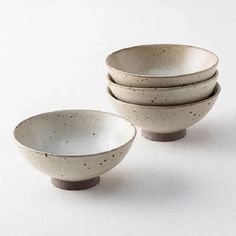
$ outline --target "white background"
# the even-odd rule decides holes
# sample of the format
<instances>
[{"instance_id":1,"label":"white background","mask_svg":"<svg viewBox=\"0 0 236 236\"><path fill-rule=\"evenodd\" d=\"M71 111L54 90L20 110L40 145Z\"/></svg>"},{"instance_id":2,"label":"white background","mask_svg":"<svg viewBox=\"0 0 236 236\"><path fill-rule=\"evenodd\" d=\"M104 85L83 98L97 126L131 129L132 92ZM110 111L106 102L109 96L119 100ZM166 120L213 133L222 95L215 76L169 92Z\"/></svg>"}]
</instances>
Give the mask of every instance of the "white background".
<instances>
[{"instance_id":1,"label":"white background","mask_svg":"<svg viewBox=\"0 0 236 236\"><path fill-rule=\"evenodd\" d=\"M0 236L41 235L179 235L183 236L196 235L236 235L236 107L235 103L236 77L234 73L236 66L236 8L235 1L201 1L147 0L139 1L86 0L68 1L44 0L6 1L1 0L0 5L0 104L1 111L0 124ZM219 81L222 87L222 91L216 105L206 118L190 129L185 139L170 143L157 143L146 140L138 134L134 144L127 156L115 169L103 176L99 185L86 191L63 191L52 186L48 177L38 172L26 163L19 153L12 137L12 130L17 123L31 115L58 109L83 108L115 112L105 93L105 77L106 73L105 58L109 53L120 48L144 43L175 43L190 44L207 48L217 53L220 59L220 74Z\"/></svg>"}]
</instances>

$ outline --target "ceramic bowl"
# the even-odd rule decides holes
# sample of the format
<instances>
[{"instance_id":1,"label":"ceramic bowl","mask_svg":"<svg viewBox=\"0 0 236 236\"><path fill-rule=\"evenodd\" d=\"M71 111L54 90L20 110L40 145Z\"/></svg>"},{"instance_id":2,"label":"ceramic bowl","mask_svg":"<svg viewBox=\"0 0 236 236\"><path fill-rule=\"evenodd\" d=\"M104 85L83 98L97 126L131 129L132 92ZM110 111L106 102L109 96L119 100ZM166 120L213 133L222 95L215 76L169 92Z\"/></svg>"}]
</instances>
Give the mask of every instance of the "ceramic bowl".
<instances>
[{"instance_id":1,"label":"ceramic bowl","mask_svg":"<svg viewBox=\"0 0 236 236\"><path fill-rule=\"evenodd\" d=\"M152 45L146 45L136 46L119 50L109 55L106 60L106 65L107 63L109 73L115 82L121 85L139 87L165 87L180 86L206 80L214 75L218 64L218 58L216 54L205 49L197 47L185 45L167 44L154 44Z\"/></svg>"},{"instance_id":2,"label":"ceramic bowl","mask_svg":"<svg viewBox=\"0 0 236 236\"><path fill-rule=\"evenodd\" d=\"M210 110L213 106L220 92L220 86L217 82L212 94L206 99L196 102L183 105L169 106L147 106L139 105L128 103L123 102L115 98L110 89L108 89L108 93L112 103L116 110L124 117L129 120L138 127L142 128L142 134L145 138L157 141L170 141L179 139L185 136L186 132L186 128L190 127L202 119Z\"/></svg>"},{"instance_id":3,"label":"ceramic bowl","mask_svg":"<svg viewBox=\"0 0 236 236\"><path fill-rule=\"evenodd\" d=\"M217 79L218 75L218 71L214 76L207 80L188 85L178 87L162 88L147 88L129 87L117 84L114 82L109 74L107 76L109 87L116 98L122 101L135 104L142 105L177 105L189 103L199 101L208 97L212 92L216 84Z\"/></svg>"},{"instance_id":4,"label":"ceramic bowl","mask_svg":"<svg viewBox=\"0 0 236 236\"><path fill-rule=\"evenodd\" d=\"M136 134L136 128L126 120L118 116L104 112L88 110L64 110L41 114L27 119L18 124L14 131L14 136L22 153L28 162L34 167L52 178L52 183L59 188L71 190L78 189L85 189L94 186L99 183L100 178L99 176L107 172L117 165L125 156L129 150L132 144Z\"/></svg>"}]
</instances>

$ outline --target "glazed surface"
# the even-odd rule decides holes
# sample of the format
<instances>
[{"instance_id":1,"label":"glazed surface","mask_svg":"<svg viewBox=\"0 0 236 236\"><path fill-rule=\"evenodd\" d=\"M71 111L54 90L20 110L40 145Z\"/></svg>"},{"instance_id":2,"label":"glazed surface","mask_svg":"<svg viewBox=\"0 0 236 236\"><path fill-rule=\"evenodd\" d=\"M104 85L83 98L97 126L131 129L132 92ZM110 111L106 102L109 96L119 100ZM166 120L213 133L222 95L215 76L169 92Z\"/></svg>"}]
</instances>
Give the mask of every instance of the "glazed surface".
<instances>
[{"instance_id":1,"label":"glazed surface","mask_svg":"<svg viewBox=\"0 0 236 236\"><path fill-rule=\"evenodd\" d=\"M127 121L117 116L101 112L82 110L84 111L71 110L73 111L60 111L47 113L30 118L24 121L18 125L15 131L15 137L22 145L40 152L50 153L56 155L86 155L105 152L123 145L133 137L135 131L133 126Z\"/></svg>"},{"instance_id":2,"label":"glazed surface","mask_svg":"<svg viewBox=\"0 0 236 236\"><path fill-rule=\"evenodd\" d=\"M155 77L177 76L182 75L189 74L208 69L216 64L218 59L213 53L207 50L191 46L183 45L169 45L162 44L158 45L149 45L137 46L125 49L115 52L108 57L107 63L114 68L121 71L133 74Z\"/></svg>"},{"instance_id":3,"label":"glazed surface","mask_svg":"<svg viewBox=\"0 0 236 236\"><path fill-rule=\"evenodd\" d=\"M214 104L220 91L220 85L217 83L211 96L204 100L197 102L182 105L168 106L145 106L133 104L122 102L116 99L112 94L110 90L107 90L112 103L117 111L124 117L128 119L138 127L144 130L159 133L172 133L181 130L185 129L193 125L199 121L210 111Z\"/></svg>"},{"instance_id":4,"label":"glazed surface","mask_svg":"<svg viewBox=\"0 0 236 236\"><path fill-rule=\"evenodd\" d=\"M218 71L214 76L206 80L196 83L183 86L166 88L144 88L130 87L117 84L112 79L110 75L106 76L111 90L115 97L122 101L135 104L142 105L178 105L185 104L202 100L207 98L212 92L215 86L218 76Z\"/></svg>"},{"instance_id":5,"label":"glazed surface","mask_svg":"<svg viewBox=\"0 0 236 236\"><path fill-rule=\"evenodd\" d=\"M144 45L136 46L119 50L109 55L106 60L109 72L115 82L121 85L137 87L165 87L180 86L202 81L213 76L216 71L218 63L218 56L212 52L205 49L186 45L164 44L154 44L152 45Z\"/></svg>"}]
</instances>

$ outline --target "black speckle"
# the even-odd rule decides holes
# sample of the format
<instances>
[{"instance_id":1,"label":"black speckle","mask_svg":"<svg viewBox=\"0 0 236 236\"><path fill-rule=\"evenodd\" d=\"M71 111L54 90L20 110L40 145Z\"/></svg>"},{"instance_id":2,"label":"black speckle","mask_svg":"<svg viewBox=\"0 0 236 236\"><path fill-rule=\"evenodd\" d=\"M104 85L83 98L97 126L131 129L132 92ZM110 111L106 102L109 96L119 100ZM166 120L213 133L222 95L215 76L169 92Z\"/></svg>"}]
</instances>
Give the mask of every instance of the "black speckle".
<instances>
[{"instance_id":1,"label":"black speckle","mask_svg":"<svg viewBox=\"0 0 236 236\"><path fill-rule=\"evenodd\" d=\"M196 113L194 113L194 116L196 116Z\"/></svg>"},{"instance_id":2,"label":"black speckle","mask_svg":"<svg viewBox=\"0 0 236 236\"><path fill-rule=\"evenodd\" d=\"M164 53L165 53L165 50L161 51Z\"/></svg>"},{"instance_id":3,"label":"black speckle","mask_svg":"<svg viewBox=\"0 0 236 236\"><path fill-rule=\"evenodd\" d=\"M104 160L105 163L107 160Z\"/></svg>"},{"instance_id":4,"label":"black speckle","mask_svg":"<svg viewBox=\"0 0 236 236\"><path fill-rule=\"evenodd\" d=\"M191 114L194 112L191 112L193 111L189 112Z\"/></svg>"},{"instance_id":5,"label":"black speckle","mask_svg":"<svg viewBox=\"0 0 236 236\"><path fill-rule=\"evenodd\" d=\"M112 157L115 157L115 154L113 154Z\"/></svg>"},{"instance_id":6,"label":"black speckle","mask_svg":"<svg viewBox=\"0 0 236 236\"><path fill-rule=\"evenodd\" d=\"M86 166L88 164L85 163L82 165Z\"/></svg>"},{"instance_id":7,"label":"black speckle","mask_svg":"<svg viewBox=\"0 0 236 236\"><path fill-rule=\"evenodd\" d=\"M73 118L72 114L70 117L71 118Z\"/></svg>"},{"instance_id":8,"label":"black speckle","mask_svg":"<svg viewBox=\"0 0 236 236\"><path fill-rule=\"evenodd\" d=\"M46 157L49 155L45 154L45 158Z\"/></svg>"},{"instance_id":9,"label":"black speckle","mask_svg":"<svg viewBox=\"0 0 236 236\"><path fill-rule=\"evenodd\" d=\"M99 163L99 165L102 165L102 163Z\"/></svg>"},{"instance_id":10,"label":"black speckle","mask_svg":"<svg viewBox=\"0 0 236 236\"><path fill-rule=\"evenodd\" d=\"M64 143L67 144L68 144L69 141L68 140Z\"/></svg>"},{"instance_id":11,"label":"black speckle","mask_svg":"<svg viewBox=\"0 0 236 236\"><path fill-rule=\"evenodd\" d=\"M58 115L57 113L57 117L60 117L59 113Z\"/></svg>"},{"instance_id":12,"label":"black speckle","mask_svg":"<svg viewBox=\"0 0 236 236\"><path fill-rule=\"evenodd\" d=\"M95 135L95 133L92 134Z\"/></svg>"},{"instance_id":13,"label":"black speckle","mask_svg":"<svg viewBox=\"0 0 236 236\"><path fill-rule=\"evenodd\" d=\"M63 159L66 160L65 156Z\"/></svg>"},{"instance_id":14,"label":"black speckle","mask_svg":"<svg viewBox=\"0 0 236 236\"><path fill-rule=\"evenodd\" d=\"M155 100L151 100L152 104L154 101Z\"/></svg>"},{"instance_id":15,"label":"black speckle","mask_svg":"<svg viewBox=\"0 0 236 236\"><path fill-rule=\"evenodd\" d=\"M63 174L60 175L63 177Z\"/></svg>"}]
</instances>

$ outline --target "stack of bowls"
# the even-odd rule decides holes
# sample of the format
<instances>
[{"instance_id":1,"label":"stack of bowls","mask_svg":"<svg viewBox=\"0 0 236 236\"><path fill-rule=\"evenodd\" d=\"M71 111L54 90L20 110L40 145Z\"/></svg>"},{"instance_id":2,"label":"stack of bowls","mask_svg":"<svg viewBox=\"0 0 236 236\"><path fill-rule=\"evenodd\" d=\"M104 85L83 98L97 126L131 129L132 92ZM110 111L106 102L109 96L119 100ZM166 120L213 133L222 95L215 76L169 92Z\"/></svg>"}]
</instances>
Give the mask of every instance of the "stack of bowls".
<instances>
[{"instance_id":1,"label":"stack of bowls","mask_svg":"<svg viewBox=\"0 0 236 236\"><path fill-rule=\"evenodd\" d=\"M156 141L171 141L179 139L186 135L186 129L201 120L209 111L213 106L220 92L220 86L217 82L218 73L217 69L218 61L217 55L210 51L197 47L184 45L166 44L157 44L153 45L144 45L127 48L114 52L107 57L106 61L109 74L107 75L108 87L108 94L116 110L123 116L142 129L142 134L145 138Z\"/></svg>"}]
</instances>

